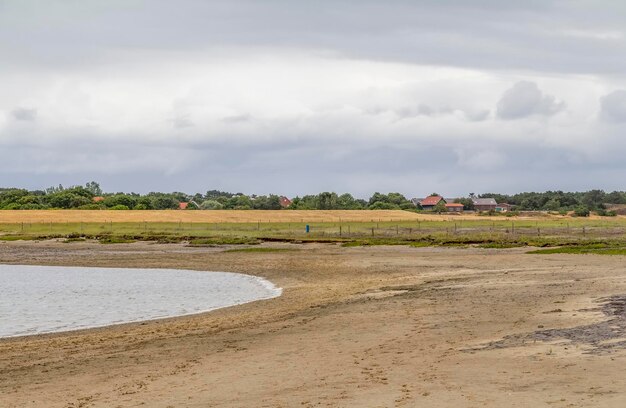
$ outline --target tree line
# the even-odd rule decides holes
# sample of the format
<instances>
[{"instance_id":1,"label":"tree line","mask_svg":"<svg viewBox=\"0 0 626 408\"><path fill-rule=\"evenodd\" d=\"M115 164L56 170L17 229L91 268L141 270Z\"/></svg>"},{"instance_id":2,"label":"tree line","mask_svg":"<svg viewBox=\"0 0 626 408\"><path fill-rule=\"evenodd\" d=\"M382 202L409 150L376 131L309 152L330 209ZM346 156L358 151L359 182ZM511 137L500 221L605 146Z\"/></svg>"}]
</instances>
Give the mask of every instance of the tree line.
<instances>
[{"instance_id":1,"label":"tree line","mask_svg":"<svg viewBox=\"0 0 626 408\"><path fill-rule=\"evenodd\" d=\"M30 190L15 188L0 188L0 209L91 209L148 210L179 209L181 203L186 203L186 209L239 209L243 210L252 209L277 210L285 208L279 195L250 195L213 190L204 193L188 194L180 192L165 193L153 192L147 194L127 193L104 193L97 182L90 182L83 186L64 187L60 185L43 190ZM579 211L605 211L608 204L626 204L626 192L618 191L607 193L601 190L591 190L586 192L565 192L561 191L527 192L510 195L495 193L473 194L453 200L463 203L467 211L473 209L472 198L494 198L499 203L510 203L517 211L552 211L556 212ZM337 209L354 210L377 209L422 210L402 194L395 192L384 194L376 192L368 199L356 198L348 193L323 192L318 194L293 198L287 209L314 210L332 210Z\"/></svg>"},{"instance_id":2,"label":"tree line","mask_svg":"<svg viewBox=\"0 0 626 408\"><path fill-rule=\"evenodd\" d=\"M43 190L30 190L14 188L0 188L0 209L9 210L58 209L79 209L152 210L179 209L181 203L186 203L186 209L191 210L205 209L210 210L232 209L247 210L251 209L278 210L285 208L281 202L281 197L275 194L263 195L250 195L213 190L204 193L188 194L180 192L165 193L153 192L144 195L135 193L104 193L97 182L90 182L83 186L64 187L60 185ZM381 194L376 192L369 200L355 198L350 194L339 194L332 192L324 192L316 195L308 195L293 198L287 209L317 209L321 210L344 209L417 209L410 201L400 193Z\"/></svg>"},{"instance_id":3,"label":"tree line","mask_svg":"<svg viewBox=\"0 0 626 408\"><path fill-rule=\"evenodd\" d=\"M569 192L557 191L535 192L526 192L510 195L494 193L488 193L480 194L479 197L484 198L490 197L495 199L499 203L508 203L514 206L516 210L523 211L551 211L555 212L576 211L596 211L602 213L606 211L608 205L626 204L626 192L622 191L615 191L607 193L602 190L596 189L584 192Z\"/></svg>"}]
</instances>

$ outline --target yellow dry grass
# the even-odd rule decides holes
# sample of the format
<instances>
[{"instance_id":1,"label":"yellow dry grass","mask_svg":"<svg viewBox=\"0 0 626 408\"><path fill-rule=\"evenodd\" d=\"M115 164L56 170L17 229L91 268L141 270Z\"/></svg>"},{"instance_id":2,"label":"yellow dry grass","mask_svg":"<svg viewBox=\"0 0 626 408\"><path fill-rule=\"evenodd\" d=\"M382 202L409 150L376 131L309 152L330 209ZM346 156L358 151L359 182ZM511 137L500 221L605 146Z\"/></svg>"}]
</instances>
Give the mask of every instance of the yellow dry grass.
<instances>
[{"instance_id":1,"label":"yellow dry grass","mask_svg":"<svg viewBox=\"0 0 626 408\"><path fill-rule=\"evenodd\" d=\"M445 214L419 213L397 210L284 210L280 211L264 210L199 210L195 211L173 210L130 210L126 211L104 210L0 210L0 224L17 223L101 223L106 222L123 223L152 222L219 223L284 223L307 222L311 223L328 222L374 222L419 221L469 221L474 220L491 221L504 221L508 219L501 216L480 216L472 212L468 212L460 214ZM555 215L542 214L515 217L511 220L541 221L562 220L570 217ZM623 220L626 216L611 217L612 221ZM591 216L585 220L598 220L604 217Z\"/></svg>"},{"instance_id":2,"label":"yellow dry grass","mask_svg":"<svg viewBox=\"0 0 626 408\"><path fill-rule=\"evenodd\" d=\"M279 211L257 210L212 210L192 211L170 210L150 211L80 210L1 210L0 215L0 223L76 223L80 222L89 223L101 223L105 222L124 223L149 222L242 223L270 222L274 223L291 222L360 222L383 221L405 221L425 219L423 215L406 211L394 210L331 210L327 211L319 210L289 210Z\"/></svg>"}]
</instances>

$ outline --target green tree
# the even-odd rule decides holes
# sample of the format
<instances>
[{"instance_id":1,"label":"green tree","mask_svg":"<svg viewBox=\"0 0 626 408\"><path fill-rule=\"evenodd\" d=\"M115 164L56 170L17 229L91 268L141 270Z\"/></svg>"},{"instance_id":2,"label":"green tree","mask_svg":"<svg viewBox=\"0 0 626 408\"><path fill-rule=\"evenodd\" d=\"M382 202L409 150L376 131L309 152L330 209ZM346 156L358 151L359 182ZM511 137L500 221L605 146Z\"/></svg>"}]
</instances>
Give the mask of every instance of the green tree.
<instances>
[{"instance_id":1,"label":"green tree","mask_svg":"<svg viewBox=\"0 0 626 408\"><path fill-rule=\"evenodd\" d=\"M470 198L459 198L454 200L455 203L458 203L463 204L463 209L467 211L471 211L475 209L474 203L472 199Z\"/></svg>"},{"instance_id":2,"label":"green tree","mask_svg":"<svg viewBox=\"0 0 626 408\"><path fill-rule=\"evenodd\" d=\"M437 203L433 209L433 212L440 213L438 214L442 213L447 212L447 209L443 200L442 200Z\"/></svg>"},{"instance_id":3,"label":"green tree","mask_svg":"<svg viewBox=\"0 0 626 408\"><path fill-rule=\"evenodd\" d=\"M101 196L103 193L99 183L95 182L96 181L93 181L86 183L85 188L91 193L95 196Z\"/></svg>"},{"instance_id":4,"label":"green tree","mask_svg":"<svg viewBox=\"0 0 626 408\"><path fill-rule=\"evenodd\" d=\"M555 198L552 198L544 204L543 209L549 211L557 211L561 208L561 204L559 200Z\"/></svg>"},{"instance_id":5,"label":"green tree","mask_svg":"<svg viewBox=\"0 0 626 408\"><path fill-rule=\"evenodd\" d=\"M221 203L215 200L206 200L201 203L200 208L203 210L221 210L225 207Z\"/></svg>"}]
</instances>

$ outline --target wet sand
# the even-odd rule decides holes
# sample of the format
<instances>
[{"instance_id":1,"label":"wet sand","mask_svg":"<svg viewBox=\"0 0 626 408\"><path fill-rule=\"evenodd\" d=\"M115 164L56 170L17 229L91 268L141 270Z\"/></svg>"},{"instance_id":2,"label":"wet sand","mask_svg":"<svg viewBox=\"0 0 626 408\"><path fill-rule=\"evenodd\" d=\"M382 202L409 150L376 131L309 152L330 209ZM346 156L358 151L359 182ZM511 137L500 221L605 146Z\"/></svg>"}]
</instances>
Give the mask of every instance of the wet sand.
<instances>
[{"instance_id":1,"label":"wet sand","mask_svg":"<svg viewBox=\"0 0 626 408\"><path fill-rule=\"evenodd\" d=\"M226 253L223 248L189 248L182 245L61 243L0 242L1 263L195 269L240 272L261 276L284 288L282 297L199 315L69 333L0 341L0 407L291 407L295 406L368 407L420 406L437 407L626 407L624 296L626 292L626 263L624 257L588 255L527 255L524 249L431 248L387 247L342 248L334 245L274 245L294 250L271 253Z\"/></svg>"}]
</instances>

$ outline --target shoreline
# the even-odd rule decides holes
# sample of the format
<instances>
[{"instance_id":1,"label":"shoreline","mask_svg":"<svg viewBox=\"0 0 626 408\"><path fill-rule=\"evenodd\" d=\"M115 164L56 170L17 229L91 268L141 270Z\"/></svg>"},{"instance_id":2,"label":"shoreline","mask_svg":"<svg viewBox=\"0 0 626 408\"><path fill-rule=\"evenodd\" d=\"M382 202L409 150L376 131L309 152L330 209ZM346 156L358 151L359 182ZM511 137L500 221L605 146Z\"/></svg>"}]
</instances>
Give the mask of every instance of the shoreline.
<instances>
[{"instance_id":1,"label":"shoreline","mask_svg":"<svg viewBox=\"0 0 626 408\"><path fill-rule=\"evenodd\" d=\"M253 282L273 293L267 295L250 301L245 301L224 306L219 306L181 314L176 314L143 318L100 324L80 326L64 329L57 330L53 329L25 334L22 333L13 335L0 335L0 342L11 340L16 340L30 338L38 336L47 336L69 334L74 333L79 334L82 332L86 333L91 330L113 328L113 327L151 322L163 321L180 318L209 313L222 309L235 307L250 303L273 299L281 296L283 289L267 279L261 276L257 276L243 273L206 270L174 269L164 268L127 268L105 267L93 268L81 266L72 266L24 264L26 265L0 263L0 266L34 267L32 268L43 267L71 269L122 269L131 271L136 270L144 272L149 271L172 272L192 272L225 274L234 275Z\"/></svg>"}]
</instances>

